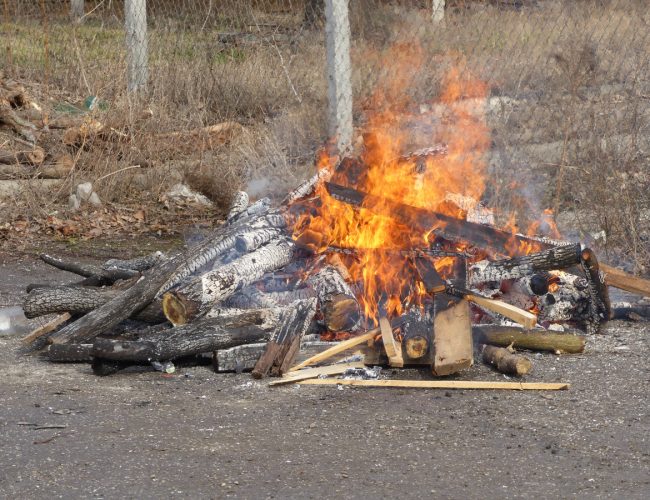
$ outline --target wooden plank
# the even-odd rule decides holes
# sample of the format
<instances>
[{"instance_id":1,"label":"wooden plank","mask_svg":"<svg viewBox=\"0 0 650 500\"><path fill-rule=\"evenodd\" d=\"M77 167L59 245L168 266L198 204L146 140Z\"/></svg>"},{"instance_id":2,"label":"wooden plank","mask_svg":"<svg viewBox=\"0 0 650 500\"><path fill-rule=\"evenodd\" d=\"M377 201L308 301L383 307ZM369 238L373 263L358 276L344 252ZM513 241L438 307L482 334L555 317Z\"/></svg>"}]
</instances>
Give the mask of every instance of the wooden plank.
<instances>
[{"instance_id":1,"label":"wooden plank","mask_svg":"<svg viewBox=\"0 0 650 500\"><path fill-rule=\"evenodd\" d=\"M537 324L537 316L532 313L505 302L480 296L481 295L467 294L466 299L480 306L504 316L522 325L527 329L532 329Z\"/></svg>"},{"instance_id":2,"label":"wooden plank","mask_svg":"<svg viewBox=\"0 0 650 500\"><path fill-rule=\"evenodd\" d=\"M401 345L395 341L390 323L386 317L381 317L379 320L380 329L382 337L383 345L389 360L389 365L393 367L403 367L404 365Z\"/></svg>"},{"instance_id":3,"label":"wooden plank","mask_svg":"<svg viewBox=\"0 0 650 500\"><path fill-rule=\"evenodd\" d=\"M337 375L342 373L351 368L362 368L365 366L363 362L359 362L343 363L339 364L305 369L288 373L281 378L273 381L269 383L269 386L286 384L318 377L322 375Z\"/></svg>"},{"instance_id":4,"label":"wooden plank","mask_svg":"<svg viewBox=\"0 0 650 500\"><path fill-rule=\"evenodd\" d=\"M376 328L356 337L351 338L338 344L327 350L313 356L293 367L289 370L290 372L298 370L307 366L312 365L325 360L339 353L366 342L373 339L380 331L379 328Z\"/></svg>"},{"instance_id":5,"label":"wooden plank","mask_svg":"<svg viewBox=\"0 0 650 500\"><path fill-rule=\"evenodd\" d=\"M643 279L632 275L623 271L608 265L600 263L599 268L600 270L605 273L605 280L607 285L640 295L650 297L650 280Z\"/></svg>"},{"instance_id":6,"label":"wooden plank","mask_svg":"<svg viewBox=\"0 0 650 500\"><path fill-rule=\"evenodd\" d=\"M394 380L390 379L378 380L362 380L352 379L348 380L340 379L311 379L296 382L301 385L344 385L370 387L420 388L431 389L458 389L471 390L475 389L508 390L567 390L571 385L567 383L535 383L513 382L468 381L414 380Z\"/></svg>"},{"instance_id":7,"label":"wooden plank","mask_svg":"<svg viewBox=\"0 0 650 500\"><path fill-rule=\"evenodd\" d=\"M25 344L31 344L35 340L52 331L70 319L71 319L71 314L67 312L62 314L61 314L47 323L35 329L28 335L21 340Z\"/></svg>"},{"instance_id":8,"label":"wooden plank","mask_svg":"<svg viewBox=\"0 0 650 500\"><path fill-rule=\"evenodd\" d=\"M436 310L434 322L434 343L435 353L432 371L434 375L441 376L452 374L473 366L473 351L472 334L468 302L464 298L445 310Z\"/></svg>"}]
</instances>

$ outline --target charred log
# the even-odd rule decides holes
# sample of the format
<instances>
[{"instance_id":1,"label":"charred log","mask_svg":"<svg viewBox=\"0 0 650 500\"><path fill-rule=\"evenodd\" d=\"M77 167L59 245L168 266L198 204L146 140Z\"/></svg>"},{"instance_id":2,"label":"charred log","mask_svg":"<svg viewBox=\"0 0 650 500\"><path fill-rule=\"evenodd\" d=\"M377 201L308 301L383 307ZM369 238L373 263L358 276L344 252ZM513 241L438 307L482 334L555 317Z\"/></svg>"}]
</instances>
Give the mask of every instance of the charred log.
<instances>
[{"instance_id":1,"label":"charred log","mask_svg":"<svg viewBox=\"0 0 650 500\"><path fill-rule=\"evenodd\" d=\"M244 211L249 205L249 198L248 194L244 191L237 191L233 196L230 206L227 218L228 221L231 221Z\"/></svg>"},{"instance_id":2,"label":"charred log","mask_svg":"<svg viewBox=\"0 0 650 500\"><path fill-rule=\"evenodd\" d=\"M141 274L136 270L116 268L104 269L98 266L86 264L82 264L66 261L57 257L46 254L42 254L38 257L44 262L56 268L82 276L97 278L102 282L106 284L111 284L119 280L130 279Z\"/></svg>"},{"instance_id":3,"label":"charred log","mask_svg":"<svg viewBox=\"0 0 650 500\"><path fill-rule=\"evenodd\" d=\"M126 260L116 259L111 259L105 262L101 267L105 270L115 270L113 269L128 270L142 272L150 269L166 258L162 252L158 251L151 254Z\"/></svg>"},{"instance_id":4,"label":"charred log","mask_svg":"<svg viewBox=\"0 0 650 500\"><path fill-rule=\"evenodd\" d=\"M322 268L319 272L308 279L308 283L317 293L320 309L324 317L326 327L331 331L351 331L358 328L361 318L359 304L354 294L338 267L329 265Z\"/></svg>"}]
</instances>

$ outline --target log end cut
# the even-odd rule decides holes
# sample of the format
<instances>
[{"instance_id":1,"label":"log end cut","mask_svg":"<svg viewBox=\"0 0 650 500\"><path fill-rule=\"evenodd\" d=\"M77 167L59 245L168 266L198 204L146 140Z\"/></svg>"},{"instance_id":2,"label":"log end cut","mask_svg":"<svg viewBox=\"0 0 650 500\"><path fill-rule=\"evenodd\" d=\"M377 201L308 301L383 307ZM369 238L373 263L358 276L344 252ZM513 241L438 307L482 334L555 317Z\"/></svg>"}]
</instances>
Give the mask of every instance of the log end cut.
<instances>
[{"instance_id":1,"label":"log end cut","mask_svg":"<svg viewBox=\"0 0 650 500\"><path fill-rule=\"evenodd\" d=\"M198 314L198 309L194 303L186 300L181 296L173 292L168 292L163 295L162 304L163 312L165 316L174 326L178 326L186 324Z\"/></svg>"}]
</instances>

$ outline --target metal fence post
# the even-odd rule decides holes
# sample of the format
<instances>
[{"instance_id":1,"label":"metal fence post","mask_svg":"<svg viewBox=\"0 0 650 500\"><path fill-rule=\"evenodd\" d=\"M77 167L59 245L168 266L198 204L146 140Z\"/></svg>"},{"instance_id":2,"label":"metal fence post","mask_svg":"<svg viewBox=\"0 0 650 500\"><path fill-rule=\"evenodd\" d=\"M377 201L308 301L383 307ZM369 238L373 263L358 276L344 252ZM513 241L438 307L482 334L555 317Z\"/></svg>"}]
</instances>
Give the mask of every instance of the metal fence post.
<instances>
[{"instance_id":1,"label":"metal fence post","mask_svg":"<svg viewBox=\"0 0 650 500\"><path fill-rule=\"evenodd\" d=\"M70 13L72 20L77 21L81 20L84 15L85 11L84 7L84 0L70 0Z\"/></svg>"},{"instance_id":2,"label":"metal fence post","mask_svg":"<svg viewBox=\"0 0 650 500\"><path fill-rule=\"evenodd\" d=\"M432 0L432 18L433 22L437 23L443 20L444 18L445 0Z\"/></svg>"},{"instance_id":3,"label":"metal fence post","mask_svg":"<svg viewBox=\"0 0 650 500\"><path fill-rule=\"evenodd\" d=\"M326 0L325 4L328 94L328 123L330 136L336 139L339 151L343 152L351 146L353 126L352 119L352 99L350 49L350 29L348 11L348 0Z\"/></svg>"},{"instance_id":4,"label":"metal fence post","mask_svg":"<svg viewBox=\"0 0 650 500\"><path fill-rule=\"evenodd\" d=\"M125 0L124 8L125 14L126 47L127 51L127 87L129 92L134 92L146 89L148 77L147 42L147 31L146 0Z\"/></svg>"}]
</instances>

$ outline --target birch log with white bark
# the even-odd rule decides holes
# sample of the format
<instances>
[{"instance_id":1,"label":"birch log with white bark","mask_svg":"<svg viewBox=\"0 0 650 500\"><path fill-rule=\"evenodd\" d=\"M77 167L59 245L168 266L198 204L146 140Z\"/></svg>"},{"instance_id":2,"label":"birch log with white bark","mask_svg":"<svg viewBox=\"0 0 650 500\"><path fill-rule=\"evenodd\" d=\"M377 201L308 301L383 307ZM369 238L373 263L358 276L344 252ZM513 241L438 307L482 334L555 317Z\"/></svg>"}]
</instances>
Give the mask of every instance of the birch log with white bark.
<instances>
[{"instance_id":1,"label":"birch log with white bark","mask_svg":"<svg viewBox=\"0 0 650 500\"><path fill-rule=\"evenodd\" d=\"M206 312L215 304L231 296L240 288L250 284L259 279L264 273L281 268L290 262L294 254L294 244L285 238L270 243L254 252L243 256L217 270L209 272L191 279L175 290L166 293L163 298L163 309L167 318L175 325L184 324Z\"/></svg>"}]
</instances>

